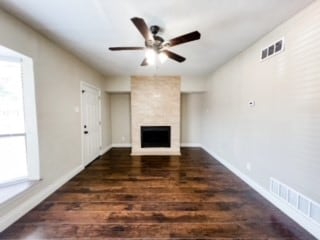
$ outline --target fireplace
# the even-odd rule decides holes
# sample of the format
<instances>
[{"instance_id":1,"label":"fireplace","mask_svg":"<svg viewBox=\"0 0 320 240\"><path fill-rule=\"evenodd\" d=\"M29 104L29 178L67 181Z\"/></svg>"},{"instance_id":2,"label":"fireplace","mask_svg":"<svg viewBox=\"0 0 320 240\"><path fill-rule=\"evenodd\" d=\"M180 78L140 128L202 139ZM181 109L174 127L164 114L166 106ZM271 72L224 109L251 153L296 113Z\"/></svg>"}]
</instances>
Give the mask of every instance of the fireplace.
<instances>
[{"instance_id":1,"label":"fireplace","mask_svg":"<svg viewBox=\"0 0 320 240\"><path fill-rule=\"evenodd\" d=\"M170 126L141 126L141 148L157 148L157 147L161 148L165 147L166 148L170 148L171 146L171 130Z\"/></svg>"},{"instance_id":2,"label":"fireplace","mask_svg":"<svg viewBox=\"0 0 320 240\"><path fill-rule=\"evenodd\" d=\"M181 110L180 106L181 94L181 81L180 77L174 76L131 76L131 135L132 139L131 144L131 156L142 156L144 155L153 156L157 155L168 156L180 155L180 116Z\"/></svg>"}]
</instances>

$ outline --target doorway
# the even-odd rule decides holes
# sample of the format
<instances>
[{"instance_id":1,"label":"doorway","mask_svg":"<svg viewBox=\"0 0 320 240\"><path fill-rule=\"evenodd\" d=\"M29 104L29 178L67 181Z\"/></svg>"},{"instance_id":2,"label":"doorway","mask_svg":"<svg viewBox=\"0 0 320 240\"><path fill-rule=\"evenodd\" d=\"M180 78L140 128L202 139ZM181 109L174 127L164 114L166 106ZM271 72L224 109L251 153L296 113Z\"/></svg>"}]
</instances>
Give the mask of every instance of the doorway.
<instances>
[{"instance_id":1,"label":"doorway","mask_svg":"<svg viewBox=\"0 0 320 240\"><path fill-rule=\"evenodd\" d=\"M101 93L100 89L85 82L81 82L81 124L82 146L82 159L84 166L88 165L90 163L100 155L101 145Z\"/></svg>"}]
</instances>

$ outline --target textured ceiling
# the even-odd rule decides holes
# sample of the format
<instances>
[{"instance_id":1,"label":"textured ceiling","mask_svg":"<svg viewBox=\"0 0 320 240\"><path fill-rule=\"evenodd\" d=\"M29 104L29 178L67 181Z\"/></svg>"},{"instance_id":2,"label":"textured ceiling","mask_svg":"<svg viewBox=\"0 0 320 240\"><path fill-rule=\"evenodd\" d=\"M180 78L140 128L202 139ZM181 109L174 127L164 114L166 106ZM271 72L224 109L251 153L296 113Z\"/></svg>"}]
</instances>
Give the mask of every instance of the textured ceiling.
<instances>
[{"instance_id":1,"label":"textured ceiling","mask_svg":"<svg viewBox=\"0 0 320 240\"><path fill-rule=\"evenodd\" d=\"M105 75L112 76L146 75L150 74L194 76L205 76L209 74L222 64L245 49L275 27L309 4L313 0L176 0L163 0L159 1L143 0L54 0L50 1L36 0L0 0L0 7L16 16L51 39L68 49L84 61ZM162 64L154 66L141 67L140 64L144 57L144 51L132 51L110 52L107 47L116 46L144 46L144 40L130 20L133 17L143 17L148 25L158 24L164 30L159 34L166 40L196 30L202 34L200 40L173 47L171 50L187 58L186 62L180 63L170 60Z\"/></svg>"}]
</instances>

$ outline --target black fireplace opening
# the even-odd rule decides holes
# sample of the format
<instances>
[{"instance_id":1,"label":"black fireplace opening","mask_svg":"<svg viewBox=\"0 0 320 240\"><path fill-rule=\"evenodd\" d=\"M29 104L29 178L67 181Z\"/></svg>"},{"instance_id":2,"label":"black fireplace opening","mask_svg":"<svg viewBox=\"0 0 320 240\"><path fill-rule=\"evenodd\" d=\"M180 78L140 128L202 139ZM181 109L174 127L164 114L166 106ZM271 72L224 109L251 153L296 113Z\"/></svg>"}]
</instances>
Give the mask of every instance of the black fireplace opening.
<instances>
[{"instance_id":1,"label":"black fireplace opening","mask_svg":"<svg viewBox=\"0 0 320 240\"><path fill-rule=\"evenodd\" d=\"M169 126L141 126L141 147L144 148L153 147L151 148L162 147L170 147L171 145L171 127Z\"/></svg>"}]
</instances>

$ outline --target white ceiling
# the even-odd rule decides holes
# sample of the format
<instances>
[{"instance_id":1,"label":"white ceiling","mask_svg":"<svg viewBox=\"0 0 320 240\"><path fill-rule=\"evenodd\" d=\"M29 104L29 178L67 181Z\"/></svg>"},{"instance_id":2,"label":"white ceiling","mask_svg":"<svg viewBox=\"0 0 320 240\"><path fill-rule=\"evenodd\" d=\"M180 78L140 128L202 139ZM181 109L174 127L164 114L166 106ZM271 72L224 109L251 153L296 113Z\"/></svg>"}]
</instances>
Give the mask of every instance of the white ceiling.
<instances>
[{"instance_id":1,"label":"white ceiling","mask_svg":"<svg viewBox=\"0 0 320 240\"><path fill-rule=\"evenodd\" d=\"M151 74L166 75L205 76L209 74L222 64L240 52L281 23L309 4L313 0L162 0L156 1L144 0L27 0L0 0L0 6L72 52L105 75L112 76L146 75ZM133 17L143 17L148 25L157 24L165 30L160 34L166 40L186 33L197 30L202 34L200 40L173 47L171 50L187 58L186 62L180 63L170 60L156 66L141 67L140 64L144 57L144 51L130 51L110 52L107 47L124 46L144 46L144 39L129 19Z\"/></svg>"}]
</instances>

